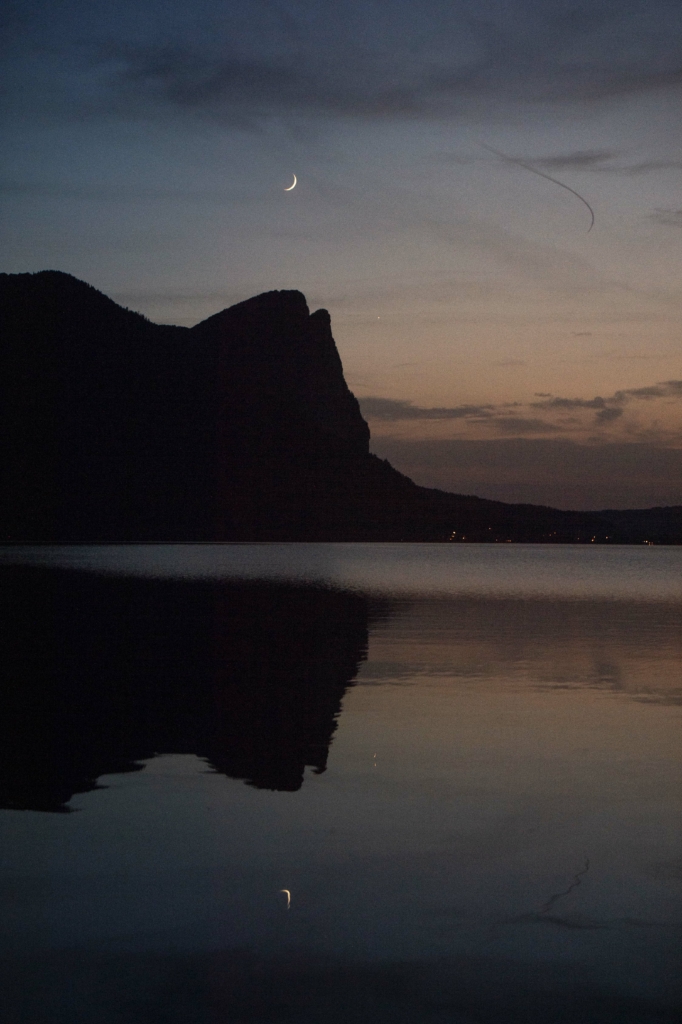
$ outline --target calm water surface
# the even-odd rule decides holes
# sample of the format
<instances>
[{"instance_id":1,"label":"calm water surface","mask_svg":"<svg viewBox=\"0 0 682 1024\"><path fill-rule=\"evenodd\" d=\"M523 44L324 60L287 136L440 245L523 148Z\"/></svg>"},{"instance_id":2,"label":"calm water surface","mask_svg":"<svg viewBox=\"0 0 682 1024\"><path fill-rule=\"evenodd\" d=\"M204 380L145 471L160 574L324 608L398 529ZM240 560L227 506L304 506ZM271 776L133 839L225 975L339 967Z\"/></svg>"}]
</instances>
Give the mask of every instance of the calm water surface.
<instances>
[{"instance_id":1,"label":"calm water surface","mask_svg":"<svg viewBox=\"0 0 682 1024\"><path fill-rule=\"evenodd\" d=\"M8 1021L41 1024L424 1022L428 1024L673 1024L682 1008L682 768L682 549L445 545L180 545L0 549L5 678L0 766L3 1003Z\"/></svg>"}]
</instances>

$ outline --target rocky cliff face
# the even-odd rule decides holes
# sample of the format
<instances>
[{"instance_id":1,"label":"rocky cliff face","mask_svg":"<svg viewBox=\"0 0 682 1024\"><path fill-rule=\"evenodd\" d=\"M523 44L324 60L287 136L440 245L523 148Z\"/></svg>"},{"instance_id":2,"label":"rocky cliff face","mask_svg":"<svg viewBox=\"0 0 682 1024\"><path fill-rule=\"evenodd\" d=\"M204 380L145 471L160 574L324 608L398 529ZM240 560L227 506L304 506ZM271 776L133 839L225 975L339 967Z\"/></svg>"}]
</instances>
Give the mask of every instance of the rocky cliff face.
<instances>
[{"instance_id":1,"label":"rocky cliff face","mask_svg":"<svg viewBox=\"0 0 682 1024\"><path fill-rule=\"evenodd\" d=\"M321 309L311 315L303 295L297 291L273 291L255 297L221 312L194 327L190 334L215 347L224 416L234 431L242 429L250 433L258 426L280 417L282 429L287 430L285 420L303 427L300 444L322 443L324 447L351 455L367 455L369 450L369 429L361 415L357 401L346 385L341 362L332 334L329 313Z\"/></svg>"},{"instance_id":2,"label":"rocky cliff face","mask_svg":"<svg viewBox=\"0 0 682 1024\"><path fill-rule=\"evenodd\" d=\"M228 539L248 533L250 520L258 521L258 538L265 535L274 516L280 532L295 516L310 480L332 466L343 476L357 459L368 459L369 430L347 385L325 309L310 314L304 296L298 291L271 291L225 310L190 329L157 325L119 306L83 282L57 271L29 275L0 275L0 329L2 333L2 459L4 502L0 535L3 541Z\"/></svg>"}]
</instances>

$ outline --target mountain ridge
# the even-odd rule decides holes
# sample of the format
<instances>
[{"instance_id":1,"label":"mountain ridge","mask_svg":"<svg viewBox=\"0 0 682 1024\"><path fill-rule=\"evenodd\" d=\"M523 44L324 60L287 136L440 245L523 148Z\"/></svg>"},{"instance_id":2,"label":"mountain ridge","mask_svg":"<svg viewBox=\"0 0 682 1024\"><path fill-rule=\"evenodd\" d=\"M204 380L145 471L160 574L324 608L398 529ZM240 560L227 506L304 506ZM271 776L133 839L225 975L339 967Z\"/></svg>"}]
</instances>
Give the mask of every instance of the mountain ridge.
<instances>
[{"instance_id":1,"label":"mountain ridge","mask_svg":"<svg viewBox=\"0 0 682 1024\"><path fill-rule=\"evenodd\" d=\"M370 431L346 382L326 309L310 313L304 294L294 289L266 292L224 309L191 328L157 324L119 305L88 284L59 271L0 276L1 452L3 502L0 516L1 543L72 543L153 541L308 540L682 543L682 508L575 512L528 504L511 504L421 487L369 451Z\"/></svg>"}]
</instances>

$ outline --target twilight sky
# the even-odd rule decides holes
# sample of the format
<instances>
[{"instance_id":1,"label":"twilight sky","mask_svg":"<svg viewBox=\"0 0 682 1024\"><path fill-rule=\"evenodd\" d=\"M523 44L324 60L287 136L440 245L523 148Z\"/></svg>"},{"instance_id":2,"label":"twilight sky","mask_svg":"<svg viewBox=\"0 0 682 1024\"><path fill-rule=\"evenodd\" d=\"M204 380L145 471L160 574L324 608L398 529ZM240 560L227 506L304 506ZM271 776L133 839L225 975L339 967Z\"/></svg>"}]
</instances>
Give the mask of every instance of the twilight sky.
<instances>
[{"instance_id":1,"label":"twilight sky","mask_svg":"<svg viewBox=\"0 0 682 1024\"><path fill-rule=\"evenodd\" d=\"M334 0L196 0L109 0L6 0L3 19L2 271L65 270L159 322L190 324L265 289L300 288L311 308L328 307L347 378L372 428L373 449L421 483L488 497L587 508L682 504L682 301L679 269L682 238L682 6L678 0ZM555 178L585 198L596 220L578 197L528 168Z\"/></svg>"}]
</instances>

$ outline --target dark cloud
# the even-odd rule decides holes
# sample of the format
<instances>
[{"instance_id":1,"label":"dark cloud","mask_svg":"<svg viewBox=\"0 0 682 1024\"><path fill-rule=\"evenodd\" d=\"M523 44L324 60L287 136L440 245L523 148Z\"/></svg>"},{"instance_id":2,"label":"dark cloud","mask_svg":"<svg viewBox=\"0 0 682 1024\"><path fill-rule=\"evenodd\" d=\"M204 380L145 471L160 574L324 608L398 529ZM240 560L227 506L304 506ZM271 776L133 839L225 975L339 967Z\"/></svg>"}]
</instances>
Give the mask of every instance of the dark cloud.
<instances>
[{"instance_id":1,"label":"dark cloud","mask_svg":"<svg viewBox=\"0 0 682 1024\"><path fill-rule=\"evenodd\" d=\"M538 402L530 403L531 407L535 408L550 409L561 409L559 410L584 408L589 409L602 409L606 404L605 399L599 396L590 399L574 398L569 398L546 396L544 401Z\"/></svg>"},{"instance_id":2,"label":"dark cloud","mask_svg":"<svg viewBox=\"0 0 682 1024\"><path fill-rule=\"evenodd\" d=\"M633 163L624 163L622 154L612 151L591 150L593 151L580 151L548 157L527 157L528 161L547 170L573 170L623 175L636 175L648 173L655 170L670 169L682 170L682 161L672 160L650 159ZM617 159L621 162L614 163Z\"/></svg>"},{"instance_id":3,"label":"dark cloud","mask_svg":"<svg viewBox=\"0 0 682 1024\"><path fill-rule=\"evenodd\" d=\"M495 405L464 405L453 407L437 407L427 408L416 406L408 401L395 400L372 396L359 399L360 408L368 419L387 421L422 420L451 420L471 418L480 419L492 416Z\"/></svg>"},{"instance_id":4,"label":"dark cloud","mask_svg":"<svg viewBox=\"0 0 682 1024\"><path fill-rule=\"evenodd\" d=\"M652 159L631 164L627 164L594 168L596 170L625 176L630 175L634 176L660 170L682 170L682 161Z\"/></svg>"},{"instance_id":5,"label":"dark cloud","mask_svg":"<svg viewBox=\"0 0 682 1024\"><path fill-rule=\"evenodd\" d=\"M649 215L650 219L662 225L677 227L682 227L682 209L658 209Z\"/></svg>"},{"instance_id":6,"label":"dark cloud","mask_svg":"<svg viewBox=\"0 0 682 1024\"><path fill-rule=\"evenodd\" d=\"M602 150L581 151L545 158L537 158L532 161L547 170L591 169L596 166L600 167L605 161L610 160L616 155L613 151Z\"/></svg>"},{"instance_id":7,"label":"dark cloud","mask_svg":"<svg viewBox=\"0 0 682 1024\"><path fill-rule=\"evenodd\" d=\"M217 191L166 188L162 187L143 188L133 185L115 186L111 185L99 186L84 183L52 182L41 182L0 180L0 194L8 197L17 196L29 196L38 198L71 199L110 202L138 202L163 201L218 204L237 201L244 203L250 200L251 194L234 190Z\"/></svg>"},{"instance_id":8,"label":"dark cloud","mask_svg":"<svg viewBox=\"0 0 682 1024\"><path fill-rule=\"evenodd\" d=\"M498 416L491 421L491 425L499 432L505 434L523 435L526 434L541 434L558 432L562 429L558 425L536 418L526 418L511 416Z\"/></svg>"},{"instance_id":9,"label":"dark cloud","mask_svg":"<svg viewBox=\"0 0 682 1024\"><path fill-rule=\"evenodd\" d=\"M579 398L567 398L538 393L535 397L541 397L543 401L530 403L531 408L567 410L565 409L592 409L601 410L602 414L596 417L601 422L607 422L618 417L613 411L607 413L608 410L618 409L629 402L639 400L648 401L669 398L675 399L682 397L682 381L676 380L670 380L646 387L619 390L612 395L605 398L600 396L589 399Z\"/></svg>"},{"instance_id":10,"label":"dark cloud","mask_svg":"<svg viewBox=\"0 0 682 1024\"><path fill-rule=\"evenodd\" d=\"M682 398L682 381L672 380L644 387L620 390L607 397L597 396L590 398L554 396L548 393L535 393L539 400L525 404L520 402L479 405L462 405L451 407L420 407L408 401L371 396L359 399L363 414L370 420L387 422L427 420L467 420L471 422L485 422L486 426L502 434L522 436L530 434L571 433L581 422L575 417L558 415L554 421L510 413L511 409L541 409L551 413L563 413L576 410L591 410L595 412L594 423L599 426L606 426L622 418L625 405L631 402Z\"/></svg>"},{"instance_id":11,"label":"dark cloud","mask_svg":"<svg viewBox=\"0 0 682 1024\"><path fill-rule=\"evenodd\" d=\"M595 421L599 424L606 424L614 421L623 416L623 409L618 407L608 407L600 409L596 414Z\"/></svg>"},{"instance_id":12,"label":"dark cloud","mask_svg":"<svg viewBox=\"0 0 682 1024\"><path fill-rule=\"evenodd\" d=\"M256 107L289 106L297 107L336 106L340 112L354 107L353 90L333 89L312 67L283 56L269 59L212 54L181 45L167 46L127 46L119 44L104 48L101 58L102 63L111 65L116 84L123 88L132 88L128 100L133 102L136 96L156 100L180 107L192 109L223 104L239 106L248 102Z\"/></svg>"},{"instance_id":13,"label":"dark cloud","mask_svg":"<svg viewBox=\"0 0 682 1024\"><path fill-rule=\"evenodd\" d=\"M667 448L647 443L605 443L603 437L596 438L593 444L582 444L566 439L544 438L525 438L481 440L407 440L375 436L372 441L372 450L422 485L504 501L529 502L576 509L637 508L682 504L682 448Z\"/></svg>"},{"instance_id":14,"label":"dark cloud","mask_svg":"<svg viewBox=\"0 0 682 1024\"><path fill-rule=\"evenodd\" d=\"M634 162L627 162L627 155L614 150L579 150L571 152L546 156L527 154L522 158L525 162L549 172L575 171L626 176L637 176L659 170L682 170L682 160L660 159L653 158ZM479 158L471 154L452 152L438 152L431 157L432 162L466 166L476 162ZM663 214L676 211L664 211L658 211Z\"/></svg>"},{"instance_id":15,"label":"dark cloud","mask_svg":"<svg viewBox=\"0 0 682 1024\"><path fill-rule=\"evenodd\" d=\"M625 402L631 399L648 400L663 398L675 398L682 397L682 380L669 380L655 385L632 389L622 390L616 392L613 397L613 401Z\"/></svg>"},{"instance_id":16,"label":"dark cloud","mask_svg":"<svg viewBox=\"0 0 682 1024\"><path fill-rule=\"evenodd\" d=\"M9 84L50 102L59 92L56 82L71 82L65 94L75 114L82 107L148 113L155 108L207 113L247 125L270 115L287 112L366 117L449 116L482 99L571 102L642 92L682 84L682 8L671 0L653 0L645 7L600 0L567 8L562 0L526 0L512 6L456 0L447 5L431 0L417 6L409 0L389 0L378 6L347 0L322 8L311 0L254 4L239 0L223 7L201 0L191 5L143 0L134 5L115 0L99 13L82 0L50 6L26 2L11 21ZM614 154L588 150L545 159L544 166L599 170ZM46 79L34 74L37 55L52 68Z\"/></svg>"},{"instance_id":17,"label":"dark cloud","mask_svg":"<svg viewBox=\"0 0 682 1024\"><path fill-rule=\"evenodd\" d=\"M682 85L682 69L677 62L677 66L664 70L658 71L653 67L647 67L640 70L610 72L606 70L591 75L587 75L576 81L574 94L570 98L574 100L593 100L645 93Z\"/></svg>"},{"instance_id":18,"label":"dark cloud","mask_svg":"<svg viewBox=\"0 0 682 1024\"><path fill-rule=\"evenodd\" d=\"M431 60L415 66L414 60L400 62L373 60L369 54L335 52L333 60L321 61L309 53L304 57L274 56L264 59L257 56L212 54L182 46L117 46L102 52L101 62L112 66L112 83L119 100L133 107L151 101L187 110L202 109L216 113L259 116L284 111L335 114L348 117L384 117L449 116L461 112L468 101L495 97L501 93L516 100L579 101L682 84L682 69L628 76L599 71L542 67L517 69L515 65L477 59L458 68L434 68Z\"/></svg>"}]
</instances>

